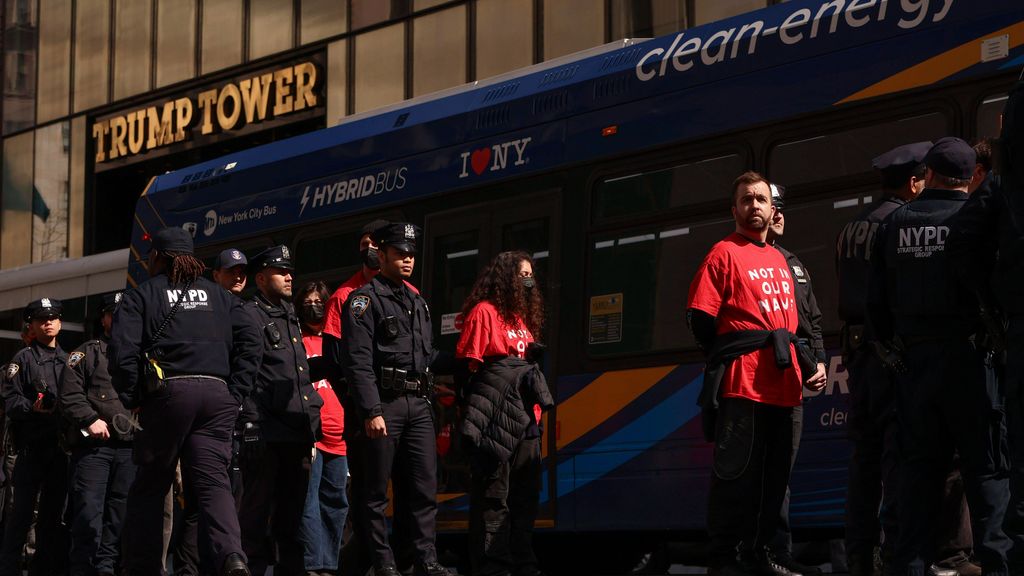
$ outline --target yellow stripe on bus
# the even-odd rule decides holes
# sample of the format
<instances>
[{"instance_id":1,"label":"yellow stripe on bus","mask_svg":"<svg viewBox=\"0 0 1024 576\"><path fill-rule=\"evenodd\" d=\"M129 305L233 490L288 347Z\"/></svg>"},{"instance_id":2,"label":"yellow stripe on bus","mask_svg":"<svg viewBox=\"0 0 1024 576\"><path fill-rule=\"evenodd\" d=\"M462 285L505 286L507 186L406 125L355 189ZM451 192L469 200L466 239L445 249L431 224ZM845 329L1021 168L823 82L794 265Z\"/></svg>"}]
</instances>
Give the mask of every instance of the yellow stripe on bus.
<instances>
[{"instance_id":1,"label":"yellow stripe on bus","mask_svg":"<svg viewBox=\"0 0 1024 576\"><path fill-rule=\"evenodd\" d=\"M976 39L920 63L841 100L836 104L841 104L928 85L953 75L974 65L980 63L981 41L1004 35L1009 35L1009 50L1024 44L1024 21L1011 26Z\"/></svg>"},{"instance_id":2,"label":"yellow stripe on bus","mask_svg":"<svg viewBox=\"0 0 1024 576\"><path fill-rule=\"evenodd\" d=\"M555 445L560 449L576 440L605 421L648 390L675 369L676 365L650 368L616 371L604 373L580 391L558 406L557 419L558 437Z\"/></svg>"}]
</instances>

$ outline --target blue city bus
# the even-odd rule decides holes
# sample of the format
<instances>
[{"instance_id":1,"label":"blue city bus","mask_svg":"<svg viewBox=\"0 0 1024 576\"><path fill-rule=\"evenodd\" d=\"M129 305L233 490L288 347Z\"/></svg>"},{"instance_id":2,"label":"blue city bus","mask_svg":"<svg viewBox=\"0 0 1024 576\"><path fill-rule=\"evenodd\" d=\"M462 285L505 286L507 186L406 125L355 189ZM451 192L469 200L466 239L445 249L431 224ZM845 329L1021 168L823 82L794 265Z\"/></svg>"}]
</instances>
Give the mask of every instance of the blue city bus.
<instances>
[{"instance_id":1,"label":"blue city bus","mask_svg":"<svg viewBox=\"0 0 1024 576\"><path fill-rule=\"evenodd\" d=\"M500 250L524 249L533 255L548 303L546 372L558 405L546 418L544 487L539 526L553 534L638 535L645 542L704 530L711 449L702 438L697 396L701 385L702 359L683 317L689 281L709 247L732 231L729 184L743 170L756 169L787 188L785 246L801 257L813 279L830 351L828 386L805 400L803 441L792 482L792 518L796 529L839 534L843 523L848 461L846 375L838 350L834 245L841 226L880 192L870 158L899 144L957 134L968 139L997 135L1006 94L1024 64L1024 4L1018 0L834 0L797 0L655 39L628 40L345 119L334 127L247 150L154 177L136 204L128 283L142 282L149 235L165 225L193 230L198 250L208 259L227 246L253 252L272 244L287 243L296 255L297 284L314 279L337 285L359 268L357 245L360 226L374 218L414 221L426 231L414 278L433 310L437 348L452 351L458 335L454 319L478 271ZM466 527L468 473L456 431L457 406L437 403L440 526L453 532Z\"/></svg>"}]
</instances>

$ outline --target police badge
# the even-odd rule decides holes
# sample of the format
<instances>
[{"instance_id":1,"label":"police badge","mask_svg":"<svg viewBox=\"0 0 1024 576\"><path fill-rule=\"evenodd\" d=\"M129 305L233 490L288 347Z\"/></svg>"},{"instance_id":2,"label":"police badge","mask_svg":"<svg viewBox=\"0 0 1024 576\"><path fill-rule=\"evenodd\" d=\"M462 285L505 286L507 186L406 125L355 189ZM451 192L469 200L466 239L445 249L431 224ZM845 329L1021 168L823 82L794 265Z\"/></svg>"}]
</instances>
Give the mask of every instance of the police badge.
<instances>
[{"instance_id":1,"label":"police badge","mask_svg":"<svg viewBox=\"0 0 1024 576\"><path fill-rule=\"evenodd\" d=\"M290 257L289 250L287 246L282 245L281 248L281 253L283 258L286 259L290 259Z\"/></svg>"},{"instance_id":2,"label":"police badge","mask_svg":"<svg viewBox=\"0 0 1024 576\"><path fill-rule=\"evenodd\" d=\"M411 240L415 240L415 227L411 224L406 224L404 230L404 235L406 239Z\"/></svg>"},{"instance_id":3,"label":"police badge","mask_svg":"<svg viewBox=\"0 0 1024 576\"><path fill-rule=\"evenodd\" d=\"M68 367L73 368L78 365L85 355L85 353L80 351L75 351L69 355L67 363Z\"/></svg>"},{"instance_id":4,"label":"police badge","mask_svg":"<svg viewBox=\"0 0 1024 576\"><path fill-rule=\"evenodd\" d=\"M370 300L368 296L361 295L353 298L351 304L352 313L356 318L360 318L365 312L368 307Z\"/></svg>"}]
</instances>

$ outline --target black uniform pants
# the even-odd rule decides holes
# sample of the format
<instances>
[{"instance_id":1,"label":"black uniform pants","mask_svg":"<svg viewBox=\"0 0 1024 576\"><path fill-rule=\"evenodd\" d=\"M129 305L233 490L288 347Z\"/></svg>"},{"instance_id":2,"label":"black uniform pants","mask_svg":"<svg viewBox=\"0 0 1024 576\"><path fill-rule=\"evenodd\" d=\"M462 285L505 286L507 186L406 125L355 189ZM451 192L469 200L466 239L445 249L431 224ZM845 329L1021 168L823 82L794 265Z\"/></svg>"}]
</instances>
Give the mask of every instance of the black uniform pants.
<instances>
[{"instance_id":1,"label":"black uniform pants","mask_svg":"<svg viewBox=\"0 0 1024 576\"><path fill-rule=\"evenodd\" d=\"M58 446L55 438L51 441L27 446L19 450L13 474L14 502L6 521L2 546L0 550L0 576L21 576L22 551L30 528L38 498L38 514L35 519L36 541L36 550L29 568L29 575L49 576L60 573L66 565L67 551L67 538L62 516L65 508L68 476L68 459Z\"/></svg>"},{"instance_id":2,"label":"black uniform pants","mask_svg":"<svg viewBox=\"0 0 1024 576\"><path fill-rule=\"evenodd\" d=\"M946 478L951 467L954 450L959 450L964 481L972 519L976 556L987 575L1006 572L1006 555L1011 545L1002 528L1008 493L1008 473L1002 399L994 377L988 377L981 358L967 339L945 339L908 346L905 358L908 372L897 378L900 465L899 498L900 527L894 569L921 576L934 559L934 526L937 521Z\"/></svg>"},{"instance_id":3,"label":"black uniform pants","mask_svg":"<svg viewBox=\"0 0 1024 576\"><path fill-rule=\"evenodd\" d=\"M532 534L537 513L541 486L541 459L540 438L521 439L509 461L500 461L490 454L478 453L471 454L470 526L469 533L473 576L487 576L514 573L536 566L537 562L532 545Z\"/></svg>"},{"instance_id":4,"label":"black uniform pants","mask_svg":"<svg viewBox=\"0 0 1024 576\"><path fill-rule=\"evenodd\" d=\"M364 534L369 538L375 566L395 565L395 556L389 543L387 520L384 512L388 505L387 486L396 467L403 471L404 479L394 484L396 514L408 515L407 531L417 564L436 562L435 539L436 491L436 443L431 404L426 399L410 395L404 395L381 402L388 436L376 439L361 437L360 456L363 461L362 472L365 476L365 498L363 502L355 502L355 508L363 507L360 520L363 525Z\"/></svg>"},{"instance_id":5,"label":"black uniform pants","mask_svg":"<svg viewBox=\"0 0 1024 576\"><path fill-rule=\"evenodd\" d=\"M774 406L738 398L721 398L716 421L713 470L709 495L708 525L710 541L709 566L716 568L737 562L737 552L745 555L762 550L777 532L779 515L789 482L793 445L793 408Z\"/></svg>"},{"instance_id":6,"label":"black uniform pants","mask_svg":"<svg viewBox=\"0 0 1024 576\"><path fill-rule=\"evenodd\" d=\"M132 448L126 442L101 446L82 446L73 450L71 459L70 530L71 543L69 567L70 576L91 576L96 573L116 573L120 565L120 538L126 511L128 493L136 472L136 466L132 461Z\"/></svg>"},{"instance_id":7,"label":"black uniform pants","mask_svg":"<svg viewBox=\"0 0 1024 576\"><path fill-rule=\"evenodd\" d=\"M1024 572L1024 316L1014 316L1010 318L1007 342L1008 347L1006 357L1005 376L1006 412L1010 445L1012 451L1010 483L1011 498L1005 517L1005 529L1008 537L1012 538L1012 547L1009 558L1011 569L1018 574Z\"/></svg>"},{"instance_id":8,"label":"black uniform pants","mask_svg":"<svg viewBox=\"0 0 1024 576\"><path fill-rule=\"evenodd\" d=\"M129 493L127 519L123 534L123 566L133 574L149 576L161 573L163 541L163 512L165 500L174 480L176 465L180 457L183 481L191 486L200 505L200 529L208 532L212 550L218 569L229 554L242 552L238 520L229 485L228 471L231 454L231 435L238 410L238 405L223 382L207 378L179 378L168 381L165 389L143 400L140 412L141 431L136 432L134 456L139 471Z\"/></svg>"},{"instance_id":9,"label":"black uniform pants","mask_svg":"<svg viewBox=\"0 0 1024 576\"><path fill-rule=\"evenodd\" d=\"M242 544L249 561L249 567L253 574L264 574L274 558L266 539L268 525L278 555L273 574L281 576L304 575L304 548L300 538L302 518L309 479L309 462L313 445L293 442L267 442L259 457L247 452L242 459L243 488L238 514L242 532Z\"/></svg>"},{"instance_id":10,"label":"black uniform pants","mask_svg":"<svg viewBox=\"0 0 1024 576\"><path fill-rule=\"evenodd\" d=\"M778 528L768 547L778 558L792 558L792 533L789 514L791 493L789 486L787 485L779 516ZM793 428L792 439L792 450L790 470L791 475L797 456L802 434L804 409L802 404L792 408L792 424Z\"/></svg>"},{"instance_id":11,"label":"black uniform pants","mask_svg":"<svg viewBox=\"0 0 1024 576\"><path fill-rule=\"evenodd\" d=\"M898 445L894 375L884 367L874 352L864 345L844 357L850 397L848 428L853 447L850 464L846 510L846 549L848 557L857 557L865 570L872 570L874 546L882 544L882 557L887 561L893 560L897 535L898 459Z\"/></svg>"},{"instance_id":12,"label":"black uniform pants","mask_svg":"<svg viewBox=\"0 0 1024 576\"><path fill-rule=\"evenodd\" d=\"M356 409L346 403L345 422L345 435L347 446L347 456L349 464L349 481L348 485L350 506L348 516L351 533L344 541L339 560L339 576L364 576L373 566L373 557L369 538L365 531L364 515L365 489L365 477L362 450L367 444L362 424L355 415Z\"/></svg>"}]
</instances>

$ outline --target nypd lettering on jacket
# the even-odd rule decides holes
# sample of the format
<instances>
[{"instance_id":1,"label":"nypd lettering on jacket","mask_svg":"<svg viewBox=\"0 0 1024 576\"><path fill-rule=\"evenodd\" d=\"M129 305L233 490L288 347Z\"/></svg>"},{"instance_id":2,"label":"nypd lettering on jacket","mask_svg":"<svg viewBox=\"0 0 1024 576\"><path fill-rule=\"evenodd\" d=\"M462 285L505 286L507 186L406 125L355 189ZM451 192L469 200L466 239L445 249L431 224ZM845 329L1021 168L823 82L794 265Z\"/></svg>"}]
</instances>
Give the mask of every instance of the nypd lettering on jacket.
<instances>
[{"instance_id":1,"label":"nypd lettering on jacket","mask_svg":"<svg viewBox=\"0 0 1024 576\"><path fill-rule=\"evenodd\" d=\"M861 220L849 222L845 227L839 237L840 246L839 251L840 257L849 259L858 258L865 260L870 260L873 243L880 223Z\"/></svg>"},{"instance_id":2,"label":"nypd lettering on jacket","mask_svg":"<svg viewBox=\"0 0 1024 576\"><path fill-rule=\"evenodd\" d=\"M166 292L169 304L173 306L177 302L181 301L180 310L194 310L200 308L209 308L209 294L203 289L191 289L187 290L173 289L167 289Z\"/></svg>"},{"instance_id":3,"label":"nypd lettering on jacket","mask_svg":"<svg viewBox=\"0 0 1024 576\"><path fill-rule=\"evenodd\" d=\"M946 238L948 237L949 227L944 225L928 226L903 227L898 230L898 240L897 255L912 255L917 258L927 258L938 252L944 251Z\"/></svg>"}]
</instances>

